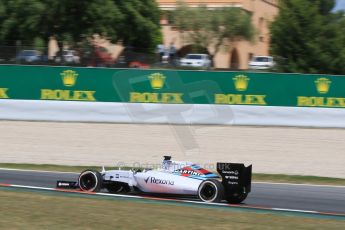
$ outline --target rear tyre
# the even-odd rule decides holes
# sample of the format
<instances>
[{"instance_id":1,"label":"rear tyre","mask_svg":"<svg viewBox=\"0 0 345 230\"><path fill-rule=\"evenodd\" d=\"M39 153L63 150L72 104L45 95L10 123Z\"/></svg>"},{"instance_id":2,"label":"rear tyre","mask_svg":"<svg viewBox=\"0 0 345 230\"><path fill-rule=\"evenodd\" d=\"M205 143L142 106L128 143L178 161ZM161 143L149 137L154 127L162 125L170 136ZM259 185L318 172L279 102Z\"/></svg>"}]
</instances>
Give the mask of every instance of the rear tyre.
<instances>
[{"instance_id":1,"label":"rear tyre","mask_svg":"<svg viewBox=\"0 0 345 230\"><path fill-rule=\"evenodd\" d=\"M218 180L214 180L210 179L211 180L206 180L201 183L198 189L198 198L205 202L221 202L222 199L224 195L224 188L222 184Z\"/></svg>"},{"instance_id":2,"label":"rear tyre","mask_svg":"<svg viewBox=\"0 0 345 230\"><path fill-rule=\"evenodd\" d=\"M79 188L83 191L94 192L98 192L101 190L103 181L102 175L97 171L89 170L85 170L79 175L78 182Z\"/></svg>"},{"instance_id":3,"label":"rear tyre","mask_svg":"<svg viewBox=\"0 0 345 230\"><path fill-rule=\"evenodd\" d=\"M249 193L233 193L231 194L227 194L225 197L225 198L229 203L234 204L238 204L242 202L247 198L248 194Z\"/></svg>"}]
</instances>

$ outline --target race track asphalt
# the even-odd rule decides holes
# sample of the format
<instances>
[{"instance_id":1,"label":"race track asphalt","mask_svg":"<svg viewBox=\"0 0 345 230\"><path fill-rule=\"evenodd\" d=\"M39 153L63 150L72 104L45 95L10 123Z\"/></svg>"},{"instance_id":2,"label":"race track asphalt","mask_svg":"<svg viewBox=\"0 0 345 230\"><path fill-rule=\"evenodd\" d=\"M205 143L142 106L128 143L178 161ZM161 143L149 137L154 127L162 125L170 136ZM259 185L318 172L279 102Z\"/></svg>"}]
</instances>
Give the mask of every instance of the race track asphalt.
<instances>
[{"instance_id":1,"label":"race track asphalt","mask_svg":"<svg viewBox=\"0 0 345 230\"><path fill-rule=\"evenodd\" d=\"M269 208L275 208L301 210L336 213L345 214L345 186L325 186L303 185L292 184L258 183L253 182L252 191L244 203L251 206L259 206ZM7 184L21 185L54 188L57 180L75 181L79 175L75 173L38 172L36 171L21 171L0 169L0 183Z\"/></svg>"}]
</instances>

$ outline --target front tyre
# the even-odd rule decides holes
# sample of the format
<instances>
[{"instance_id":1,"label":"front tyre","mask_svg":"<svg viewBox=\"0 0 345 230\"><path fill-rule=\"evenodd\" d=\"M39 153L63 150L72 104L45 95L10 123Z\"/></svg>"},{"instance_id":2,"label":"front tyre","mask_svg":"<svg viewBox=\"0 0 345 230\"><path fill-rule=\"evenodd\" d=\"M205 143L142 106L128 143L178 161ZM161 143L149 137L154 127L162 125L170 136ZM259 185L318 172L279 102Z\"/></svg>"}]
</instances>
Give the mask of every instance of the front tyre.
<instances>
[{"instance_id":1,"label":"front tyre","mask_svg":"<svg viewBox=\"0 0 345 230\"><path fill-rule=\"evenodd\" d=\"M222 199L224 194L224 188L222 184L218 180L214 180L210 179L211 180L206 180L201 183L198 189L198 198L205 202L221 202Z\"/></svg>"},{"instance_id":2,"label":"front tyre","mask_svg":"<svg viewBox=\"0 0 345 230\"><path fill-rule=\"evenodd\" d=\"M79 188L83 191L94 192L98 192L101 190L103 181L102 175L97 171L89 170L85 170L79 175L78 182Z\"/></svg>"}]
</instances>

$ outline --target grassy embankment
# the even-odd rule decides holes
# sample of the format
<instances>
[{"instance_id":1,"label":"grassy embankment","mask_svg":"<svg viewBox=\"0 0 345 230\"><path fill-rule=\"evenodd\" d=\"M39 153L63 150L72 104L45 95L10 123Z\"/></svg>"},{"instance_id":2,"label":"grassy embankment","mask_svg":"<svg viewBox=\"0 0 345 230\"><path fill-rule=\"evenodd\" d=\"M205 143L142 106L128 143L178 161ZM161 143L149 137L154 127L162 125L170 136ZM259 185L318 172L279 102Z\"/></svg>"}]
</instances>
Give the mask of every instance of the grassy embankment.
<instances>
[{"instance_id":1,"label":"grassy embankment","mask_svg":"<svg viewBox=\"0 0 345 230\"><path fill-rule=\"evenodd\" d=\"M129 229L238 229L345 229L345 221L340 219L314 218L302 215L296 216L267 213L244 212L229 208L225 209L213 208L202 206L175 204L165 202L135 200L137 201L122 199L96 199L85 196L71 195L51 193L47 192L31 192L24 190L14 190L1 188L0 193L0 202L1 206L0 211L0 229L24 229L28 230L43 229Z\"/></svg>"},{"instance_id":2,"label":"grassy embankment","mask_svg":"<svg viewBox=\"0 0 345 230\"><path fill-rule=\"evenodd\" d=\"M345 186L345 179L323 177L309 176L291 175L275 174L269 174L253 173L253 182L262 182L297 183L317 184L328 185L340 185ZM40 165L32 164L20 164L4 163L0 163L0 168L23 169L34 170L53 171L76 172L80 172L85 169L93 169L100 170L100 166L70 166L52 165L44 164ZM106 169L110 169L112 167L106 167Z\"/></svg>"}]
</instances>

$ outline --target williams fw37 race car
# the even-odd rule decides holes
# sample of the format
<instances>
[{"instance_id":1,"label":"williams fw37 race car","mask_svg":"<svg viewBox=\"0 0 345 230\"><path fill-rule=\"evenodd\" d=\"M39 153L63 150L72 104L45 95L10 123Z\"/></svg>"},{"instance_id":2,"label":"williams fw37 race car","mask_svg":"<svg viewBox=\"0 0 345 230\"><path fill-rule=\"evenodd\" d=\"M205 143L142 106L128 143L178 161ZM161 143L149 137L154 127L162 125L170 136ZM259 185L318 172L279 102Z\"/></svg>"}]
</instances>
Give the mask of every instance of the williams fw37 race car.
<instances>
[{"instance_id":1,"label":"williams fw37 race car","mask_svg":"<svg viewBox=\"0 0 345 230\"><path fill-rule=\"evenodd\" d=\"M170 156L165 156L161 166L157 169L131 170L106 170L103 168L102 172L91 170L86 170L80 173L77 182L61 181L57 181L57 188L71 188L78 189L89 192L98 192L102 189L106 189L109 193L130 193L160 195L167 194L179 196L196 197L205 202L220 202L223 200L233 204L238 204L245 200L248 194L251 190L251 184L252 166L245 167L244 164L232 163L217 163L217 174L202 168L198 165L188 162L172 161Z\"/></svg>"}]
</instances>

